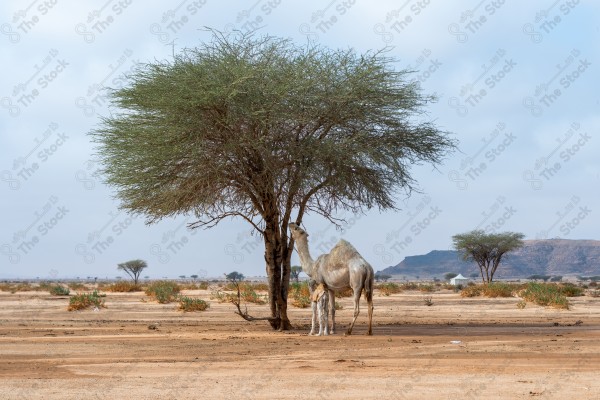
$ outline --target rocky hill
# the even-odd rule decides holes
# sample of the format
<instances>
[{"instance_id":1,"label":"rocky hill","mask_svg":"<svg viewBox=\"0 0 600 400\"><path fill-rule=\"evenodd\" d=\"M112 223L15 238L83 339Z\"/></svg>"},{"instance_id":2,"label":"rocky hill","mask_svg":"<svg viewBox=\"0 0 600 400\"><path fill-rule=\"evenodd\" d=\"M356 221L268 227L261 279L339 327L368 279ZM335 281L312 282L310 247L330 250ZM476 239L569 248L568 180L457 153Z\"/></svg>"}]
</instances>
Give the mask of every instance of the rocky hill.
<instances>
[{"instance_id":1,"label":"rocky hill","mask_svg":"<svg viewBox=\"0 0 600 400\"><path fill-rule=\"evenodd\" d=\"M524 247L505 256L502 261L495 276L500 279L515 278L523 278L533 275L589 276L600 275L600 241L590 240L578 240L551 239L547 240L526 240ZM409 278L428 278L437 277L442 278L445 273L449 272L460 273L467 277L473 273L480 273L476 263L462 261L458 252L449 250L434 250L425 255L409 256L397 265L386 268L380 273Z\"/></svg>"}]
</instances>

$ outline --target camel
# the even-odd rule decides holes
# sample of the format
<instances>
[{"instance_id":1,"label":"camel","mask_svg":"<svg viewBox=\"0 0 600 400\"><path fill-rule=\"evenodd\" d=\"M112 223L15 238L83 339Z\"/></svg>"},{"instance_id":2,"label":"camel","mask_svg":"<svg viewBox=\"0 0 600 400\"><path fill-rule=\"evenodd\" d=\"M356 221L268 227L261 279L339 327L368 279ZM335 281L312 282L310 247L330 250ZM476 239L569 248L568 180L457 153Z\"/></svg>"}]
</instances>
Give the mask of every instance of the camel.
<instances>
[{"instance_id":1,"label":"camel","mask_svg":"<svg viewBox=\"0 0 600 400\"><path fill-rule=\"evenodd\" d=\"M329 311L329 292L326 286L323 284L316 285L316 281L312 281L308 284L312 291L311 298L311 302L313 315L312 319L311 336L314 332L316 315L315 308L318 310L319 328L318 336L328 335L329 333L328 321Z\"/></svg>"},{"instance_id":2,"label":"camel","mask_svg":"<svg viewBox=\"0 0 600 400\"><path fill-rule=\"evenodd\" d=\"M359 314L359 305L361 293L364 289L366 299L368 303L368 316L369 322L367 335L372 335L372 319L373 305L372 301L374 274L372 267L358 252L350 243L342 239L328 254L321 255L314 261L310 254L308 244L308 234L295 223L290 223L289 227L300 259L303 272L318 284L323 283L327 286L329 294L329 301L332 323L330 333L335 335L335 299L334 292L349 288L353 289L354 307L353 319L347 331L347 335L351 334L356 320ZM315 334L313 329L310 334ZM313 319L315 318L313 307Z\"/></svg>"}]
</instances>

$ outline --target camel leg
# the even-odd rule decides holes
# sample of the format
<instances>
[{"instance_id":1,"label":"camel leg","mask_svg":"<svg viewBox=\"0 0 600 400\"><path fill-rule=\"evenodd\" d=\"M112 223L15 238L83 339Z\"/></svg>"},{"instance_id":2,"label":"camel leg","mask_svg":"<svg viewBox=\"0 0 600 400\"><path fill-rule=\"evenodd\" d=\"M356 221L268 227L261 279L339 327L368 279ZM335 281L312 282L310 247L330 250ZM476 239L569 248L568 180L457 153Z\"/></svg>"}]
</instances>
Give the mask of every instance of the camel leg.
<instances>
[{"instance_id":1,"label":"camel leg","mask_svg":"<svg viewBox=\"0 0 600 400\"><path fill-rule=\"evenodd\" d=\"M319 331L318 336L328 335L328 298L327 297L319 299L318 303L319 325Z\"/></svg>"},{"instance_id":2,"label":"camel leg","mask_svg":"<svg viewBox=\"0 0 600 400\"><path fill-rule=\"evenodd\" d=\"M373 309L372 292L369 296L369 294L367 294L368 310L368 318L369 322L367 335L372 335L372 321Z\"/></svg>"},{"instance_id":3,"label":"camel leg","mask_svg":"<svg viewBox=\"0 0 600 400\"><path fill-rule=\"evenodd\" d=\"M335 294L333 290L328 290L329 304L329 309L331 316L332 323L331 328L329 331L331 335L335 334Z\"/></svg>"},{"instance_id":4,"label":"camel leg","mask_svg":"<svg viewBox=\"0 0 600 400\"><path fill-rule=\"evenodd\" d=\"M311 330L309 334L310 335L314 335L315 333L315 328L317 320L317 306L316 302L311 302L312 314L312 319Z\"/></svg>"},{"instance_id":5,"label":"camel leg","mask_svg":"<svg viewBox=\"0 0 600 400\"><path fill-rule=\"evenodd\" d=\"M347 333L347 335L351 335L355 322L360 312L359 307L360 298L362 290L362 286L354 289L354 314L353 319L350 326L349 327Z\"/></svg>"}]
</instances>

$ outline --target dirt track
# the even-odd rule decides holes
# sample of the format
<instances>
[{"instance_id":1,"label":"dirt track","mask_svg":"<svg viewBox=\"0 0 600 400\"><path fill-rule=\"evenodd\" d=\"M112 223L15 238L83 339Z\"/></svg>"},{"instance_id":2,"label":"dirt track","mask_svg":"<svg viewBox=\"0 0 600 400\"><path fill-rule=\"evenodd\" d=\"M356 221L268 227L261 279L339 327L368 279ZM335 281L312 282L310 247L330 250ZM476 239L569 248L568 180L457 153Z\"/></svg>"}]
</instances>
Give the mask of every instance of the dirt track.
<instances>
[{"instance_id":1,"label":"dirt track","mask_svg":"<svg viewBox=\"0 0 600 400\"><path fill-rule=\"evenodd\" d=\"M375 295L374 336L366 337L366 312L361 313L353 337L340 335L352 314L350 299L340 299L344 308L337 312L338 334L328 337L307 336L310 310L291 307L291 319L297 330L284 333L270 331L264 322L247 323L233 313L232 305L211 302L211 309L200 313L180 313L174 304L162 305L152 302L142 293L108 294L105 309L97 311L66 312L67 298L51 296L42 292L0 293L0 399L137 399L251 398L328 399L346 398L467 399L600 399L600 298L584 297L572 298L573 309L564 311L530 305L521 310L516 308L517 298L492 299L478 298L465 299L449 291L432 293L433 306L425 307L422 293L415 291L386 297ZM252 315L267 314L266 306L249 305ZM208 299L208 291L186 292Z\"/></svg>"}]
</instances>

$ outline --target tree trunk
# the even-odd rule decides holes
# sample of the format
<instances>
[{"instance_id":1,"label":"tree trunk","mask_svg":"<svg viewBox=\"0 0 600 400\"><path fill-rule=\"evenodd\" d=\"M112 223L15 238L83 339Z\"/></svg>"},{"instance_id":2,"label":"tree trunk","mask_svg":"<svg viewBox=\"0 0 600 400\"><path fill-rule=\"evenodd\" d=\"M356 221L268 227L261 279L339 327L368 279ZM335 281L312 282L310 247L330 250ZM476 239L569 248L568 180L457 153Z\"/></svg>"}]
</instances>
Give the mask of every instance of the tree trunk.
<instances>
[{"instance_id":1,"label":"tree trunk","mask_svg":"<svg viewBox=\"0 0 600 400\"><path fill-rule=\"evenodd\" d=\"M288 252L287 243L284 243L279 232L279 227L266 224L271 226L268 226L265 231L265 255L266 269L268 277L269 295L269 304L273 320L269 322L274 330L290 330L292 327L287 314L287 303L290 273L291 269L290 264L290 257L288 257Z\"/></svg>"}]
</instances>

